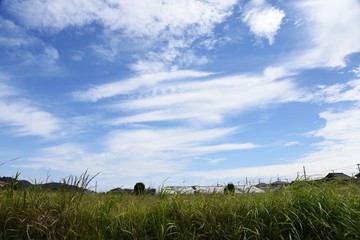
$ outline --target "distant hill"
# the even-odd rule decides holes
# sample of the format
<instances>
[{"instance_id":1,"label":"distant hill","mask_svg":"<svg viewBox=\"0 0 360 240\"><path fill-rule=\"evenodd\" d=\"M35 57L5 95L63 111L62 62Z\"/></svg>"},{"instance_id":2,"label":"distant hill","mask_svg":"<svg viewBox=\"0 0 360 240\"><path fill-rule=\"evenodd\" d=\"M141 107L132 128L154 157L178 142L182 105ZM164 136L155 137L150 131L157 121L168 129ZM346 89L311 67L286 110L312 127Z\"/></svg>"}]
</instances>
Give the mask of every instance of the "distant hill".
<instances>
[{"instance_id":1,"label":"distant hill","mask_svg":"<svg viewBox=\"0 0 360 240\"><path fill-rule=\"evenodd\" d=\"M58 190L67 190L76 191L87 190L77 186L69 185L65 183L55 182L52 182L48 183L38 184L36 185L44 189L57 191Z\"/></svg>"},{"instance_id":2,"label":"distant hill","mask_svg":"<svg viewBox=\"0 0 360 240\"><path fill-rule=\"evenodd\" d=\"M11 185L12 185L17 189L21 189L31 187L39 187L43 189L52 190L56 191L57 190L61 190L66 189L64 190L78 191L82 191L84 190L89 191L86 189L84 189L80 187L59 182L51 182L47 183L33 184L26 180L18 180L14 178L10 177L0 177L0 181L5 183L10 186Z\"/></svg>"},{"instance_id":3,"label":"distant hill","mask_svg":"<svg viewBox=\"0 0 360 240\"><path fill-rule=\"evenodd\" d=\"M33 186L33 184L26 180L16 180L15 178L9 177L0 177L0 181L4 182L8 184L14 184L19 188L29 187Z\"/></svg>"}]
</instances>

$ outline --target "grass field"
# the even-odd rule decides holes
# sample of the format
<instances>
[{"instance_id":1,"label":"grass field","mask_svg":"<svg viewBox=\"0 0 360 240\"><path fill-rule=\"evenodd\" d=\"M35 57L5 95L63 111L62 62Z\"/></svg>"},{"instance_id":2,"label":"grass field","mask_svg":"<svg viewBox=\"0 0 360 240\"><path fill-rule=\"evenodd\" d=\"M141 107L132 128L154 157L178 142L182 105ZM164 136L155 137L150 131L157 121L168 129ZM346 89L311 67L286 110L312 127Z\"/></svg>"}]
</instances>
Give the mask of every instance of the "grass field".
<instances>
[{"instance_id":1,"label":"grass field","mask_svg":"<svg viewBox=\"0 0 360 240\"><path fill-rule=\"evenodd\" d=\"M168 195L163 193L155 196L146 195L95 194L76 191L51 191L35 188L19 190L13 190L9 188L0 190L0 239L360 239L360 194L359 187L353 184L313 183L297 182L289 187L273 192L269 191L259 194L226 195L222 194Z\"/></svg>"}]
</instances>

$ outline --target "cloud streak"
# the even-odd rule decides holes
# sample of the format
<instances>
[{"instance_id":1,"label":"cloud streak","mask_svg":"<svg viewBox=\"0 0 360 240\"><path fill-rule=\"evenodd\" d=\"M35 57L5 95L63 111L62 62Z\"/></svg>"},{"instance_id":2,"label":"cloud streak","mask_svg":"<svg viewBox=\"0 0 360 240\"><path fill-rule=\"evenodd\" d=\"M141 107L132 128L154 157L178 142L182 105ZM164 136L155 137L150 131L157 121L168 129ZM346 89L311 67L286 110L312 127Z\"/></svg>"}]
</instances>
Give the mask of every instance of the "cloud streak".
<instances>
[{"instance_id":1,"label":"cloud streak","mask_svg":"<svg viewBox=\"0 0 360 240\"><path fill-rule=\"evenodd\" d=\"M191 176L199 178L204 178L208 180L231 179L238 178L238 176L245 176L259 178L270 178L277 175L283 178L294 179L299 175L302 176L302 169L305 165L308 172L308 177L318 178L326 175L329 171L334 170L340 171L350 175L356 171L356 166L360 152L360 111L359 106L360 100L358 97L358 80L352 80L346 83L330 85L322 88L325 97L319 97L316 94L316 100L320 102L336 103L350 101L351 105L347 107L342 107L337 109L333 107L330 109L322 112L318 115L324 122L323 127L308 133L308 137L314 137L322 139L313 146L313 150L303 156L288 163L256 167L238 168L201 172L203 171L184 172L178 174L183 174L187 176ZM283 147L287 147L299 143L295 142L291 142Z\"/></svg>"},{"instance_id":2,"label":"cloud streak","mask_svg":"<svg viewBox=\"0 0 360 240\"><path fill-rule=\"evenodd\" d=\"M193 72L185 72L191 74L183 78L166 78L174 74L161 74L164 78L157 78L157 75L147 75L138 78L146 81L139 81L136 78L136 84L133 84L133 79L125 80L123 84L117 82L98 86L83 92L78 92L75 94L79 99L86 100L97 100L109 98L105 106L112 112L120 111L124 115L107 122L114 125L134 123L164 121L187 120L192 122L207 123L221 123L225 117L254 108L264 107L270 104L274 104L293 101L302 101L301 93L291 79L283 78L288 74L279 69L267 68L262 75L239 75L220 77L222 76L211 76L207 73ZM120 94L127 94L125 99L111 99ZM196 77L206 77L204 78L194 78ZM157 83L156 87L153 83Z\"/></svg>"},{"instance_id":3,"label":"cloud streak","mask_svg":"<svg viewBox=\"0 0 360 240\"><path fill-rule=\"evenodd\" d=\"M109 83L93 87L87 90L75 92L73 95L76 98L83 101L91 101L95 102L104 99L126 94L130 94L135 91L141 89L152 87L165 81L174 81L184 79L190 80L192 79L209 76L212 73L204 72L200 72L188 70L176 70L168 72L159 72L151 74L145 74L128 79Z\"/></svg>"},{"instance_id":4,"label":"cloud streak","mask_svg":"<svg viewBox=\"0 0 360 240\"><path fill-rule=\"evenodd\" d=\"M40 39L32 35L28 31L17 25L12 21L5 19L0 16L0 48L6 49L7 57L18 64L19 64L19 59L22 63L42 66L43 69L53 67L54 65L60 57L58 52L53 46L46 44Z\"/></svg>"},{"instance_id":5,"label":"cloud streak","mask_svg":"<svg viewBox=\"0 0 360 240\"><path fill-rule=\"evenodd\" d=\"M8 84L8 80L3 80L6 78L4 76L0 77L0 125L11 126L11 132L19 136L23 136L28 135L45 137L47 138L52 136L56 132L60 130L61 126L61 121L48 112L40 109L28 100L21 98L18 90Z\"/></svg>"},{"instance_id":6,"label":"cloud streak","mask_svg":"<svg viewBox=\"0 0 360 240\"><path fill-rule=\"evenodd\" d=\"M204 164L211 165L220 160L209 161L205 156L215 152L237 152L262 147L251 142L239 143L230 138L239 131L237 128L215 128L211 129L179 128L166 129L162 128L145 128L143 129L133 129L113 131L104 138L101 145L94 148L94 142L89 141L88 144L65 143L44 148L37 152L38 155L30 156L26 162L16 166L23 168L41 169L45 166L52 171L56 171L68 174L80 174L88 168L90 174L101 173L99 177L104 182L117 179L121 179L123 183L128 184L132 182L127 178L140 178L145 179L152 178L156 174L161 182L168 177L186 169L193 164L194 161L198 161ZM226 158L222 158L221 161L226 161Z\"/></svg>"}]
</instances>

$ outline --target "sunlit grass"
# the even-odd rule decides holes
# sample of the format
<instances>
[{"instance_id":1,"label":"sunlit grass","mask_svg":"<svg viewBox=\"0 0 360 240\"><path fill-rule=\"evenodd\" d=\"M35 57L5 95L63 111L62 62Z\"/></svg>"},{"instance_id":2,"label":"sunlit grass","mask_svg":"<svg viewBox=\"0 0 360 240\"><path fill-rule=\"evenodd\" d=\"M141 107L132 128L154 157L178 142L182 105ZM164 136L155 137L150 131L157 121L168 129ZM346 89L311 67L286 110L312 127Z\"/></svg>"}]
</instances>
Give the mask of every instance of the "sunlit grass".
<instances>
[{"instance_id":1,"label":"sunlit grass","mask_svg":"<svg viewBox=\"0 0 360 240\"><path fill-rule=\"evenodd\" d=\"M268 191L260 194L225 195L221 194L169 195L165 194L152 196L148 195L96 194L77 191L60 190L55 192L36 188L19 190L5 189L0 190L0 239L360 239L360 192L358 186L350 183L346 185L340 185L332 183L321 183L311 184L303 182L298 182L292 186L273 192Z\"/></svg>"}]
</instances>

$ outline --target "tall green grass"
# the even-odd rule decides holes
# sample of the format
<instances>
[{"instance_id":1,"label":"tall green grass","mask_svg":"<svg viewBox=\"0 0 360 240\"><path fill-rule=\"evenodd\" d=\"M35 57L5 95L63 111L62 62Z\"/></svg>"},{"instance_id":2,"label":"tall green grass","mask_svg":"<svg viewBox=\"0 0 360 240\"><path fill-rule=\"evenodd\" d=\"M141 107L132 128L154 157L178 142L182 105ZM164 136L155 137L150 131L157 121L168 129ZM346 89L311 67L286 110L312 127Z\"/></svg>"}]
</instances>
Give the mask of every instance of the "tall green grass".
<instances>
[{"instance_id":1,"label":"tall green grass","mask_svg":"<svg viewBox=\"0 0 360 240\"><path fill-rule=\"evenodd\" d=\"M273 192L269 191L259 194L226 195L222 194L168 195L164 193L156 196L144 195L97 194L75 191L64 190L53 192L37 188L19 190L7 189L0 190L0 239L360 239L360 194L359 187L353 184L341 185L332 183L310 184L303 182L297 182L289 187Z\"/></svg>"}]
</instances>

